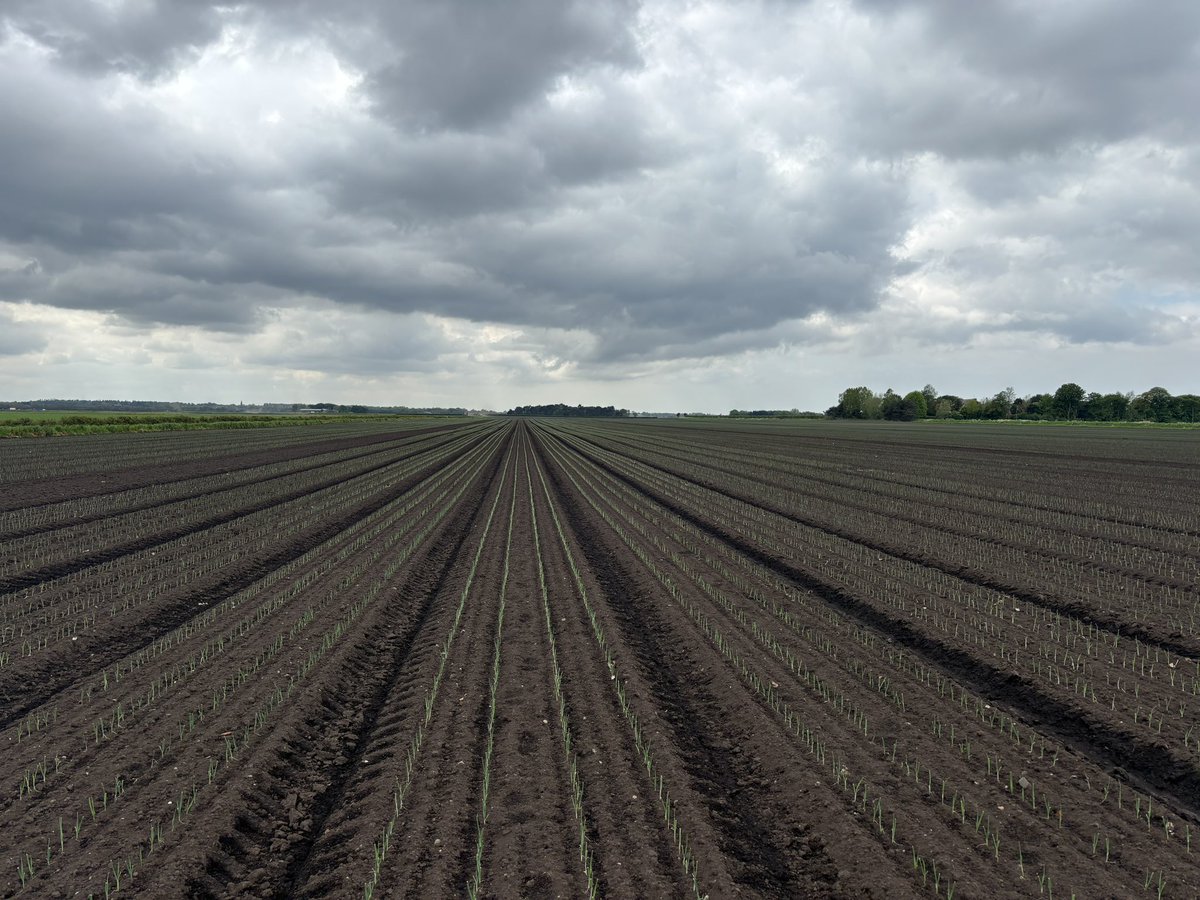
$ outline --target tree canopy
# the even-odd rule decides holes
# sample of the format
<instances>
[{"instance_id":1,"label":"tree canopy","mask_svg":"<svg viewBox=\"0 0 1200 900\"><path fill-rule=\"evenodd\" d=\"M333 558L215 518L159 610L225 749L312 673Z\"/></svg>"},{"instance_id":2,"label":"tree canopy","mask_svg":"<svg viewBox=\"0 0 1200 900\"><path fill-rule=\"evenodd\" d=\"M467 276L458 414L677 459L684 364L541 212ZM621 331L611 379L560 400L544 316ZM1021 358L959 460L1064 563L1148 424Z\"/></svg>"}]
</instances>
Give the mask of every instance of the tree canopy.
<instances>
[{"instance_id":1,"label":"tree canopy","mask_svg":"<svg viewBox=\"0 0 1200 900\"><path fill-rule=\"evenodd\" d=\"M515 407L504 414L510 416L567 417L628 417L630 414L628 409L617 409L612 406L587 406L577 405L572 407L565 404L530 405Z\"/></svg>"},{"instance_id":2,"label":"tree canopy","mask_svg":"<svg viewBox=\"0 0 1200 900\"><path fill-rule=\"evenodd\" d=\"M827 416L833 418L909 421L930 417L942 419L1008 419L1119 422L1124 421L1179 422L1200 423L1200 396L1189 394L1173 396L1164 388L1155 386L1140 394L1087 392L1077 383L1069 382L1061 385L1052 393L1041 393L1022 398L1010 387L986 398L964 398L950 394L938 394L932 385L900 395L890 388L880 395L865 386L848 388L840 394L838 404L825 411Z\"/></svg>"}]
</instances>

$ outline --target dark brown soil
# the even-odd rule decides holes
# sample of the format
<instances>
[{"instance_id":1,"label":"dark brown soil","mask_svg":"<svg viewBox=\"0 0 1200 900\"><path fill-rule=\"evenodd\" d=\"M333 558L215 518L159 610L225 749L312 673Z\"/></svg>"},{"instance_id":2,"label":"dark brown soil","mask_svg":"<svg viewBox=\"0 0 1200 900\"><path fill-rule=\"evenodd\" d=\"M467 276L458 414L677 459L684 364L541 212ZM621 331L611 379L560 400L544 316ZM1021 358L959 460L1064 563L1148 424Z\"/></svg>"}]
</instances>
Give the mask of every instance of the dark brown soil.
<instances>
[{"instance_id":1,"label":"dark brown soil","mask_svg":"<svg viewBox=\"0 0 1200 900\"><path fill-rule=\"evenodd\" d=\"M1199 548L1186 446L1148 444L1146 468L1176 480L1160 521L1136 503L1133 489L1093 502L1087 468L1136 478L1138 444L1122 439L1082 448L1006 438L993 448L907 430L898 439L851 432L496 421L434 428L240 445L179 433L172 463L88 473L3 484L0 507L0 683L0 896L301 897L568 897L852 897L1197 896L1200 876L1190 845L1200 811L1197 634L1183 623ZM997 475L1024 466L1058 479L1039 505ZM896 488L875 507L856 479L866 469L891 472ZM963 555L987 520L994 557ZM1122 578L1143 600L1104 597L1105 578ZM1178 624L1166 629L1137 604L1159 604ZM1070 549L1068 536L1090 542L1095 560ZM974 488L938 494L937 479Z\"/></svg>"}]
</instances>

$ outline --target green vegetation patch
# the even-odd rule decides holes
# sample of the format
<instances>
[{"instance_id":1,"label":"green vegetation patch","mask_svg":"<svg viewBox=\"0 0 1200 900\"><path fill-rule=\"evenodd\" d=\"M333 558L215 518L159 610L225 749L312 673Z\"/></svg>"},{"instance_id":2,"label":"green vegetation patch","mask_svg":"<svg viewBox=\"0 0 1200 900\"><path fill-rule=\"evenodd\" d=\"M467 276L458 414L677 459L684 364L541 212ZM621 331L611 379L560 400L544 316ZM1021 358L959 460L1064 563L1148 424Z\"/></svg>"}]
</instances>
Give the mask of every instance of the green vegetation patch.
<instances>
[{"instance_id":1,"label":"green vegetation patch","mask_svg":"<svg viewBox=\"0 0 1200 900\"><path fill-rule=\"evenodd\" d=\"M439 418L430 416L372 415L293 415L225 414L200 415L147 413L64 413L56 411L18 411L0 411L0 437L39 437L86 434L256 428L323 424L337 422L350 422L425 419Z\"/></svg>"}]
</instances>

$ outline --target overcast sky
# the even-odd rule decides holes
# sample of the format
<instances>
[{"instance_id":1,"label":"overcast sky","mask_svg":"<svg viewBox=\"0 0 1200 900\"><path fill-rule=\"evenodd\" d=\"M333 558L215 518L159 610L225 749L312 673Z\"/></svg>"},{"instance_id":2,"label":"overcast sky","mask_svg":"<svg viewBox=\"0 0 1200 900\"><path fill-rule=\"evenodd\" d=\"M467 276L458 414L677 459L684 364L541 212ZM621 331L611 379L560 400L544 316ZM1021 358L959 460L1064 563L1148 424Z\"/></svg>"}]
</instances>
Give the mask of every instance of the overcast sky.
<instances>
[{"instance_id":1,"label":"overcast sky","mask_svg":"<svg viewBox=\"0 0 1200 900\"><path fill-rule=\"evenodd\" d=\"M274 0L215 4L199 0L0 0L0 399L107 398L447 405L500 408L535 402L601 403L647 410L825 409L847 385L988 395L1012 385L1021 395L1076 380L1090 390L1200 392L1200 5L1192 0L717 2Z\"/></svg>"}]
</instances>

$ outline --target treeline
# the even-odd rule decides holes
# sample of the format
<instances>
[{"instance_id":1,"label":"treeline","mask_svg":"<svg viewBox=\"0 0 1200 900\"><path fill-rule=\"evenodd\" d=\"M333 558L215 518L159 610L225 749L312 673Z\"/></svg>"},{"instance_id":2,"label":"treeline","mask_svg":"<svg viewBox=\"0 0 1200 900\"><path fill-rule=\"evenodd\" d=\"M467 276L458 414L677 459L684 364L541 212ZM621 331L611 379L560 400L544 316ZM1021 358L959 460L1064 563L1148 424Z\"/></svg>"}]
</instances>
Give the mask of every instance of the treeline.
<instances>
[{"instance_id":1,"label":"treeline","mask_svg":"<svg viewBox=\"0 0 1200 900\"><path fill-rule=\"evenodd\" d=\"M103 412L200 414L239 413L246 411L263 412L261 407L247 407L240 404L198 403L162 401L116 400L41 399L30 401L0 401L0 408L9 410L69 412ZM281 411L291 411L292 404L278 405Z\"/></svg>"},{"instance_id":2,"label":"treeline","mask_svg":"<svg viewBox=\"0 0 1200 900\"><path fill-rule=\"evenodd\" d=\"M313 403L308 405L302 404L264 404L263 407L269 407L274 411L300 412L307 410L318 410L322 412L337 413L384 415L417 415L462 416L468 414L468 410L462 407L446 408L436 407L416 408L404 406L373 406L358 404Z\"/></svg>"},{"instance_id":3,"label":"treeline","mask_svg":"<svg viewBox=\"0 0 1200 900\"><path fill-rule=\"evenodd\" d=\"M0 416L0 438L32 438L71 435L257 428L318 425L326 423L346 421L346 417L337 414L327 415L180 415L170 414L58 415L42 413L37 417L13 417L7 414ZM388 416L365 416L361 421L389 421L395 418Z\"/></svg>"},{"instance_id":4,"label":"treeline","mask_svg":"<svg viewBox=\"0 0 1200 900\"><path fill-rule=\"evenodd\" d=\"M964 398L949 394L939 394L932 385L901 395L890 389L879 395L866 387L848 388L840 394L838 404L827 410L825 415L832 418L897 420L908 421L925 418L983 420L1018 419L1040 421L1085 421L1108 422L1138 421L1200 423L1200 396L1189 394L1173 396L1163 387L1154 387L1140 394L1087 392L1077 383L1065 383L1054 392L1020 397L1010 387L989 398Z\"/></svg>"},{"instance_id":5,"label":"treeline","mask_svg":"<svg viewBox=\"0 0 1200 900\"><path fill-rule=\"evenodd\" d=\"M628 409L617 409L612 406L587 406L577 405L573 407L561 404L530 405L515 407L503 414L509 416L569 417L627 417L631 414Z\"/></svg>"},{"instance_id":6,"label":"treeline","mask_svg":"<svg viewBox=\"0 0 1200 900\"><path fill-rule=\"evenodd\" d=\"M731 409L728 417L735 418L822 418L822 413L800 411L794 408L790 410L745 410Z\"/></svg>"},{"instance_id":7,"label":"treeline","mask_svg":"<svg viewBox=\"0 0 1200 900\"><path fill-rule=\"evenodd\" d=\"M208 402L197 403L170 401L45 399L32 401L0 401L0 409L26 411L111 412L142 413L172 413L196 415L221 414L264 414L273 415L299 413L303 411L317 411L330 414L417 415L459 416L468 414L466 408L415 408L404 406L373 406L357 404L337 404L324 402L308 404L296 403L227 404Z\"/></svg>"}]
</instances>

